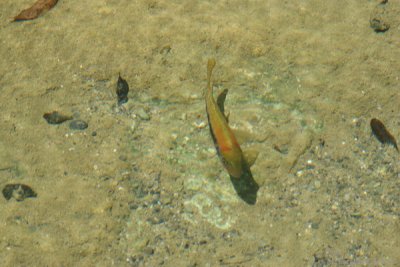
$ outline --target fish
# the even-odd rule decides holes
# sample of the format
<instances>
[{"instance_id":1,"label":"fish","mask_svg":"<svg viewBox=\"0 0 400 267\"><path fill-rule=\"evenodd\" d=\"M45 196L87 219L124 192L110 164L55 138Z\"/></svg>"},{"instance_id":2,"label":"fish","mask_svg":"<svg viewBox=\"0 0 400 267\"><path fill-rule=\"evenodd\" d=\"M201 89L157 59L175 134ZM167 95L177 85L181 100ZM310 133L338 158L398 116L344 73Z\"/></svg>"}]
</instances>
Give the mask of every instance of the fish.
<instances>
[{"instance_id":1,"label":"fish","mask_svg":"<svg viewBox=\"0 0 400 267\"><path fill-rule=\"evenodd\" d=\"M371 118L370 124L372 131L373 135L383 144L389 144L393 146L399 153L399 151L396 140L395 139L393 135L389 132L381 121L375 118L373 118L372 120Z\"/></svg>"},{"instance_id":2,"label":"fish","mask_svg":"<svg viewBox=\"0 0 400 267\"><path fill-rule=\"evenodd\" d=\"M117 83L117 87L116 92L118 99L118 105L121 105L127 102L128 100L129 86L126 80L121 77L119 73L119 77Z\"/></svg>"},{"instance_id":3,"label":"fish","mask_svg":"<svg viewBox=\"0 0 400 267\"><path fill-rule=\"evenodd\" d=\"M207 118L211 135L218 154L225 168L231 177L240 178L245 175L249 167L241 148L232 130L228 124L228 119L225 115L223 106L226 95L228 91L224 90L218 97L216 102L214 99L213 94L212 73L216 63L215 58L208 59L207 70L207 86L205 96Z\"/></svg>"}]
</instances>

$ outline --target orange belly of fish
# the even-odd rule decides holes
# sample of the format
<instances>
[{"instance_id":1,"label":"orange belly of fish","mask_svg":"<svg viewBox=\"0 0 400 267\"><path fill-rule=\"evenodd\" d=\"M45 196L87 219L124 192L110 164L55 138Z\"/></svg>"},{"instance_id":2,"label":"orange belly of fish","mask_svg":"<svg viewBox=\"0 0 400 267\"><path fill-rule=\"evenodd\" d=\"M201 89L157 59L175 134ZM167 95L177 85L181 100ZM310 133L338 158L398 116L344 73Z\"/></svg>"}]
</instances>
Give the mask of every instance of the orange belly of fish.
<instances>
[{"instance_id":1,"label":"orange belly of fish","mask_svg":"<svg viewBox=\"0 0 400 267\"><path fill-rule=\"evenodd\" d=\"M239 147L239 145L235 137L234 137L232 133L229 137L222 138L218 138L218 145L220 150L226 152L233 150L235 147Z\"/></svg>"},{"instance_id":2,"label":"orange belly of fish","mask_svg":"<svg viewBox=\"0 0 400 267\"><path fill-rule=\"evenodd\" d=\"M219 145L219 150L222 152L228 152L232 150L232 146L230 145L224 144L220 145L222 144Z\"/></svg>"}]
</instances>

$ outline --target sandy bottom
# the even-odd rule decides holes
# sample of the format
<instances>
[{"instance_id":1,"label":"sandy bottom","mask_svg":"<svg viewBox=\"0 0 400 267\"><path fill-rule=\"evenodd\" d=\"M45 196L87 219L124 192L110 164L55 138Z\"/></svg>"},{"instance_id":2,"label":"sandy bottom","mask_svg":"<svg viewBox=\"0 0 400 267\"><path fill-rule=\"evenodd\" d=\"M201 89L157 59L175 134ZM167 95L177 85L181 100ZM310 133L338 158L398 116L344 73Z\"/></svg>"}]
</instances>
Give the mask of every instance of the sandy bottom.
<instances>
[{"instance_id":1,"label":"sandy bottom","mask_svg":"<svg viewBox=\"0 0 400 267\"><path fill-rule=\"evenodd\" d=\"M0 194L0 257L2 266L349 266L394 266L400 262L400 176L399 153L390 145L383 146L371 133L369 122L373 118L379 118L396 139L400 136L399 102L400 42L400 1L392 1L379 5L379 1L307 1L255 0L205 1L145 0L61 1L50 11L34 21L11 23L10 19L33 2L26 0L0 2L0 112L0 190L8 184L26 184L38 195L18 202L14 194L8 201ZM260 190L254 192L255 204L249 204L239 195L217 156L208 130L204 99L206 83L206 65L208 57L216 57L217 65L214 73L215 91L229 88L225 107L243 150L257 150L258 156L251 170ZM88 122L86 130L71 130L68 121L58 125L49 125L42 114L54 111ZM119 72L130 84L129 101L118 107L115 91Z\"/></svg>"}]
</instances>

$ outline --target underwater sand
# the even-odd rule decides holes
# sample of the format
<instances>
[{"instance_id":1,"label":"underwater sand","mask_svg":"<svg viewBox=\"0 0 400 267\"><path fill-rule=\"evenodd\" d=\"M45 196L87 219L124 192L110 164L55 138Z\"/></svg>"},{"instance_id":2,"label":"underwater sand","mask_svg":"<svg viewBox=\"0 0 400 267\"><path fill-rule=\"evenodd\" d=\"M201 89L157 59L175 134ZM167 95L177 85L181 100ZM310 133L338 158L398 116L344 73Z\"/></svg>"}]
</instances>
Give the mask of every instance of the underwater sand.
<instances>
[{"instance_id":1,"label":"underwater sand","mask_svg":"<svg viewBox=\"0 0 400 267\"><path fill-rule=\"evenodd\" d=\"M394 1L378 6L380 1L237 1L126 1L60 1L53 9L36 20L14 23L9 20L35 1L19 0L0 2L0 113L0 189L11 183L29 184L38 197L17 201L0 197L0 256L3 266L370 266L400 266L400 236L400 176L399 153L391 146L383 146L371 133L369 123L372 118L380 119L397 140L400 136L399 98L400 48L400 1ZM206 86L206 65L208 57L216 57L217 64L214 72L215 90L230 89L224 107L230 114L229 121L244 149L257 149L259 154L251 171L259 187L256 204L250 206L238 196L215 151L207 124L203 94ZM66 123L50 126L41 116L53 110L87 122L90 126L84 131L71 130ZM129 102L118 107L115 92L118 73L130 84ZM370 19L376 17L390 26L388 31L378 34L370 26Z\"/></svg>"}]
</instances>

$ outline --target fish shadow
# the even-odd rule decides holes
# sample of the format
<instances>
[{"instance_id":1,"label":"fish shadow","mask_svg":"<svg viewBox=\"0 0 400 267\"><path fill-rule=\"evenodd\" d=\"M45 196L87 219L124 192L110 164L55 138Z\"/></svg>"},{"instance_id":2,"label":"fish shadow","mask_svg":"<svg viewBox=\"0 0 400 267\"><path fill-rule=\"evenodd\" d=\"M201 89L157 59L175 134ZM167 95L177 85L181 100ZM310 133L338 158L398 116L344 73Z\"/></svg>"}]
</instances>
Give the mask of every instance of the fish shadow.
<instances>
[{"instance_id":1,"label":"fish shadow","mask_svg":"<svg viewBox=\"0 0 400 267\"><path fill-rule=\"evenodd\" d=\"M253 206L256 202L257 198L257 193L259 189L259 186L254 179L250 169L247 169L240 178L236 178L232 176L230 176L231 183L232 183L235 190L239 197L248 204Z\"/></svg>"}]
</instances>

